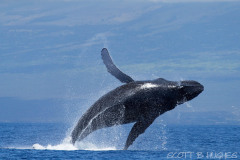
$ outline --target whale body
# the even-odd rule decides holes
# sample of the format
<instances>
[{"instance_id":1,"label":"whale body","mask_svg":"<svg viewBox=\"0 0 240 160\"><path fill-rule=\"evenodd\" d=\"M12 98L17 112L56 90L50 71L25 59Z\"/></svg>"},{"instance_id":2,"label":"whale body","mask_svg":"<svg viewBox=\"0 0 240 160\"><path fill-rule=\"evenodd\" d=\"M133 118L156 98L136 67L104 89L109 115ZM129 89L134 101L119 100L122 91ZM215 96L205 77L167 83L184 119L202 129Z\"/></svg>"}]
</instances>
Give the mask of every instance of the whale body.
<instances>
[{"instance_id":1,"label":"whale body","mask_svg":"<svg viewBox=\"0 0 240 160\"><path fill-rule=\"evenodd\" d=\"M136 138L146 130L154 121L157 117L164 113L173 109L178 105L191 100L199 95L205 88L198 82L190 80L182 81L170 81L160 78L154 80L140 81L134 81L132 78L121 71L115 66L111 58L107 49L103 47L101 53L103 61L107 68L108 72L125 84L120 86L104 95L95 102L83 115L78 122L71 134L72 141L73 145L77 140L80 141L93 132L99 129L116 125L135 123L130 132L124 147L125 151L134 142Z\"/></svg>"}]
</instances>

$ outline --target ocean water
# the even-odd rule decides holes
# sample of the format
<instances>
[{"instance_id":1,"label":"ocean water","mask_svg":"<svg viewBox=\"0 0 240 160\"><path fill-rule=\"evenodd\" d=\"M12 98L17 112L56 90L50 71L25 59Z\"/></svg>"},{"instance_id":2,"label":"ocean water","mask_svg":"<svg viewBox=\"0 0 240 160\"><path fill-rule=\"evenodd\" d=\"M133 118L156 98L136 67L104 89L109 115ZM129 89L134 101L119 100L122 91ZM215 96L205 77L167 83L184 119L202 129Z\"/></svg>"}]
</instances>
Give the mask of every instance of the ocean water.
<instances>
[{"instance_id":1,"label":"ocean water","mask_svg":"<svg viewBox=\"0 0 240 160\"><path fill-rule=\"evenodd\" d=\"M203 126L191 125L193 126L154 124L149 127L145 133L141 135L127 151L121 150L123 147L132 125L118 126L100 130L92 134L83 141L78 143L74 146L69 143L69 137L71 129L71 125L56 123L0 123L0 159L122 159L174 159L240 159L240 126L229 126L225 125L207 126Z\"/></svg>"}]
</instances>

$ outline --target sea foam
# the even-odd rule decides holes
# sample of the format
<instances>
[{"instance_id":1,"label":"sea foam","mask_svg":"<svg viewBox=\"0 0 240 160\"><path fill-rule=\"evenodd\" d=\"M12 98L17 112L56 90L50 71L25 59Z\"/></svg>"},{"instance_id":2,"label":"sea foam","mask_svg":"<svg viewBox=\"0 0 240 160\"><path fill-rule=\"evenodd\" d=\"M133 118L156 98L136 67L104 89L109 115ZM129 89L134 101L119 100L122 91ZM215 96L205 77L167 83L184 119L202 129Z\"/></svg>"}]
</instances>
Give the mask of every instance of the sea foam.
<instances>
[{"instance_id":1,"label":"sea foam","mask_svg":"<svg viewBox=\"0 0 240 160\"><path fill-rule=\"evenodd\" d=\"M74 150L91 150L95 151L108 150L116 150L116 148L114 147L106 147L98 146L89 142L77 142L73 145L71 142L71 138L70 137L66 137L62 142L61 144L55 145L47 144L49 145L45 146L38 144L38 143L33 145L32 148L38 150L69 150L67 151Z\"/></svg>"}]
</instances>

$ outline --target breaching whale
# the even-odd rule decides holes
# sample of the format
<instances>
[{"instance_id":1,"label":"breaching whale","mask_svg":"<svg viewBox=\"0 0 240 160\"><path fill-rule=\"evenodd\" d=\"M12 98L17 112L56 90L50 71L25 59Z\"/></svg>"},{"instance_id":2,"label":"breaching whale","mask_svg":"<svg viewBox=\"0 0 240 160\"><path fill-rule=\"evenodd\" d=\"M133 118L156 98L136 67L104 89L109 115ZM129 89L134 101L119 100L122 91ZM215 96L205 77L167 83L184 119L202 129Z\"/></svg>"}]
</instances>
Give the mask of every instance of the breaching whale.
<instances>
[{"instance_id":1,"label":"breaching whale","mask_svg":"<svg viewBox=\"0 0 240 160\"><path fill-rule=\"evenodd\" d=\"M146 130L154 121L158 116L175 108L176 106L192 99L199 95L204 89L203 85L195 81L190 80L177 82L175 81L170 81L160 78L154 80L140 81L134 81L132 78L121 71L115 66L111 58L107 49L103 47L101 54L104 63L109 73L125 84L115 89L104 95L93 104L80 119L71 134L71 141L73 144L78 140L80 141L94 131L99 129L116 125L131 123L135 123L132 128L128 136L124 149L125 151L134 142L136 138Z\"/></svg>"}]
</instances>

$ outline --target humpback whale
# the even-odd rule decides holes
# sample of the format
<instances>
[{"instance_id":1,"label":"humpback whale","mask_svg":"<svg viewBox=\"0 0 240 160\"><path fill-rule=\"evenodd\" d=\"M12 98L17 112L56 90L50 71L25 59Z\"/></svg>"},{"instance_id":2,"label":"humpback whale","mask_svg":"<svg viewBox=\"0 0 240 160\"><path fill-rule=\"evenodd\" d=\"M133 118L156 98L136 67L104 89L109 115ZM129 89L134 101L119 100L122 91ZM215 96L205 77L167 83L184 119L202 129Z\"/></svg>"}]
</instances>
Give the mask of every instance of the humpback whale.
<instances>
[{"instance_id":1,"label":"humpback whale","mask_svg":"<svg viewBox=\"0 0 240 160\"><path fill-rule=\"evenodd\" d=\"M164 113L173 109L178 105L191 100L199 95L205 88L198 82L192 80L178 81L170 81L160 78L154 80L138 81L133 80L132 78L124 73L116 67L107 49L103 48L101 52L102 59L109 73L114 76L124 84L109 92L100 98L84 113L71 133L71 142L74 144L77 140L80 141L93 132L99 129L116 125L135 123L132 128L125 143L124 150L127 150L128 148L140 134L144 133L147 128L152 124L157 117Z\"/></svg>"}]
</instances>

